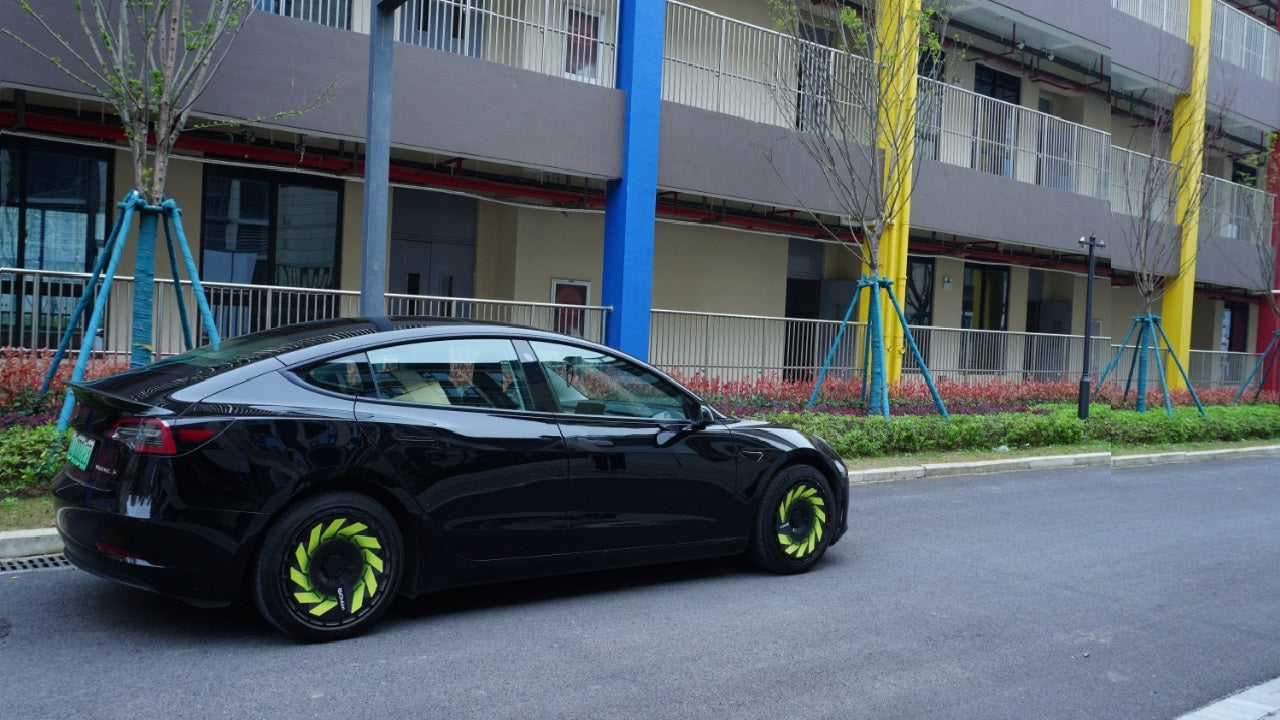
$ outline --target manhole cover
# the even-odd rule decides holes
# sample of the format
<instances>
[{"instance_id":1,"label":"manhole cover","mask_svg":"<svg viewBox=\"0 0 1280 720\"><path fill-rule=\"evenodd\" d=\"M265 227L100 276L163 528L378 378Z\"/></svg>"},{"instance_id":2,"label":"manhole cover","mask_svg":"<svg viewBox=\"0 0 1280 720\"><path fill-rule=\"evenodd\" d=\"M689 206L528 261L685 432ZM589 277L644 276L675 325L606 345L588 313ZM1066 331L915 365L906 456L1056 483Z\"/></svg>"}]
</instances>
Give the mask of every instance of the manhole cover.
<instances>
[{"instance_id":1,"label":"manhole cover","mask_svg":"<svg viewBox=\"0 0 1280 720\"><path fill-rule=\"evenodd\" d=\"M0 559L0 573L12 573L75 567L63 554L48 555L11 559Z\"/></svg>"}]
</instances>

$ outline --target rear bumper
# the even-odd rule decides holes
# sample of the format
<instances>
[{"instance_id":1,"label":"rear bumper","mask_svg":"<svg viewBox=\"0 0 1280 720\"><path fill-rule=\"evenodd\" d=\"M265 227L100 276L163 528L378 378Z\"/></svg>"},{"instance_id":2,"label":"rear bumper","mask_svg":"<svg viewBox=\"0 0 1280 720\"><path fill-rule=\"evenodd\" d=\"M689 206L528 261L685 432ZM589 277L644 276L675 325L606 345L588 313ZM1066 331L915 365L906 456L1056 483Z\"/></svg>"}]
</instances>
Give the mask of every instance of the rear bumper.
<instances>
[{"instance_id":1,"label":"rear bumper","mask_svg":"<svg viewBox=\"0 0 1280 720\"><path fill-rule=\"evenodd\" d=\"M70 561L82 570L129 586L180 598L194 603L214 605L233 603L240 595L253 532L260 515L227 511L161 510L130 497L133 504L122 503L117 495L93 490L63 475L53 485L57 508L57 529L64 542L64 553Z\"/></svg>"}]
</instances>

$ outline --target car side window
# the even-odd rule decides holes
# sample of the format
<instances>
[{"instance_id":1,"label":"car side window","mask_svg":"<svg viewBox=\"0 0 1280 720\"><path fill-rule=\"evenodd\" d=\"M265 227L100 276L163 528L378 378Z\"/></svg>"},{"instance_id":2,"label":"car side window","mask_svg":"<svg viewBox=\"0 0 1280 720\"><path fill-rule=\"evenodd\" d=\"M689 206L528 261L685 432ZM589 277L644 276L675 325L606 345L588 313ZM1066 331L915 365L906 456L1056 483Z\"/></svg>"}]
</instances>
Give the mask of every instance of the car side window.
<instances>
[{"instance_id":1,"label":"car side window","mask_svg":"<svg viewBox=\"0 0 1280 720\"><path fill-rule=\"evenodd\" d=\"M370 350L368 355L376 396L382 399L422 404L503 409L530 409L531 401L523 370L510 340L491 338L452 338L392 346Z\"/></svg>"},{"instance_id":2,"label":"car side window","mask_svg":"<svg viewBox=\"0 0 1280 720\"><path fill-rule=\"evenodd\" d=\"M364 352L339 358L328 360L303 371L300 376L312 384L327 390L344 394L368 397L373 396L375 391L372 374Z\"/></svg>"},{"instance_id":3,"label":"car side window","mask_svg":"<svg viewBox=\"0 0 1280 720\"><path fill-rule=\"evenodd\" d=\"M615 356L584 348L543 341L530 342L563 413L665 419L689 419L689 409L686 396L665 380L644 367Z\"/></svg>"}]
</instances>

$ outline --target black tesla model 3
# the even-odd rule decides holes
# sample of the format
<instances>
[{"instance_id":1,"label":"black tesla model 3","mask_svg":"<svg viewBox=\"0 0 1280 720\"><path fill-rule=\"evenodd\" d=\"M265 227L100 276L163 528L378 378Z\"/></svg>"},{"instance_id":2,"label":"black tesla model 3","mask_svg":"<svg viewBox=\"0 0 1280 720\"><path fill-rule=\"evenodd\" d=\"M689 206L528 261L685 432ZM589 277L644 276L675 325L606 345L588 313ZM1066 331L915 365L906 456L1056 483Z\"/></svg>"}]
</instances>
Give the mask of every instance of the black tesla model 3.
<instances>
[{"instance_id":1,"label":"black tesla model 3","mask_svg":"<svg viewBox=\"0 0 1280 720\"><path fill-rule=\"evenodd\" d=\"M848 495L846 468L826 443L791 428L724 417L660 371L613 350L566 336L524 328L419 318L354 318L303 324L245 336L75 387L76 405L67 465L53 485L67 558L83 569L119 582L212 607L249 596L265 618L285 632L307 640L338 639L364 631L399 595L414 596L442 588L578 571L743 553L770 572L795 573L809 570L846 530Z\"/></svg>"}]
</instances>

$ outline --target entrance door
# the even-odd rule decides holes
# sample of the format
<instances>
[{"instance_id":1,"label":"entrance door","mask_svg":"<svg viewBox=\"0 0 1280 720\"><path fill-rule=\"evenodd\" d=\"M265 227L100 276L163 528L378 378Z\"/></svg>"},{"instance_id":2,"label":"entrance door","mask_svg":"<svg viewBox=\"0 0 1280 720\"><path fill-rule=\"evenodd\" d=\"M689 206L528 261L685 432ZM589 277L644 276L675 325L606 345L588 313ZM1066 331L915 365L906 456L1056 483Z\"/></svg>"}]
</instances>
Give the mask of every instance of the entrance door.
<instances>
[{"instance_id":1,"label":"entrance door","mask_svg":"<svg viewBox=\"0 0 1280 720\"><path fill-rule=\"evenodd\" d=\"M976 141L973 167L984 172L1011 177L1014 171L1012 150L1017 136L1016 108L1020 103L1021 78L979 65L975 69L975 92L1001 102L981 102L975 109L975 133Z\"/></svg>"},{"instance_id":2,"label":"entrance door","mask_svg":"<svg viewBox=\"0 0 1280 720\"><path fill-rule=\"evenodd\" d=\"M822 244L800 239L790 239L784 317L799 320L811 320L819 318L821 308ZM811 322L793 322L787 321L784 341L784 378L790 380L811 378L818 363L818 353L823 350L822 339L816 335L817 326ZM826 346L831 344L827 339Z\"/></svg>"},{"instance_id":3,"label":"entrance door","mask_svg":"<svg viewBox=\"0 0 1280 720\"><path fill-rule=\"evenodd\" d=\"M399 294L467 298L473 297L474 290L475 242L477 205L474 199L420 190L396 188L394 192L388 278L388 292ZM411 303L398 311L420 314L452 314L448 308L418 306Z\"/></svg>"}]
</instances>

